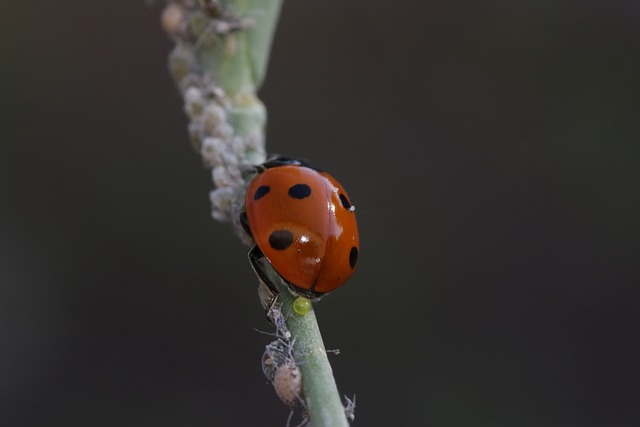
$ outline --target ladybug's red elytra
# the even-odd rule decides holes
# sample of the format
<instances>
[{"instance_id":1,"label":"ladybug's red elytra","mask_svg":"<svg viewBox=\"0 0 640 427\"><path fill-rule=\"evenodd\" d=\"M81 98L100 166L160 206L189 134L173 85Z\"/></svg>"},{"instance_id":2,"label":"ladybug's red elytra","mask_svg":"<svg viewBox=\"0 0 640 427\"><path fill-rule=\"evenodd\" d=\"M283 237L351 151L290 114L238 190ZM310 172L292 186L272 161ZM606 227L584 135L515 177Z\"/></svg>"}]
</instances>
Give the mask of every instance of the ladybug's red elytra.
<instances>
[{"instance_id":1,"label":"ladybug's red elytra","mask_svg":"<svg viewBox=\"0 0 640 427\"><path fill-rule=\"evenodd\" d=\"M288 285L293 294L311 299L317 299L341 286L351 275L356 265L359 251L359 237L354 207L343 187L331 175L313 168L300 161L277 157L257 167L257 174L249 184L245 198L245 211L241 216L241 223L257 243L248 255L255 271L265 283L277 294L277 289L268 279L257 260L264 256Z\"/></svg>"}]
</instances>

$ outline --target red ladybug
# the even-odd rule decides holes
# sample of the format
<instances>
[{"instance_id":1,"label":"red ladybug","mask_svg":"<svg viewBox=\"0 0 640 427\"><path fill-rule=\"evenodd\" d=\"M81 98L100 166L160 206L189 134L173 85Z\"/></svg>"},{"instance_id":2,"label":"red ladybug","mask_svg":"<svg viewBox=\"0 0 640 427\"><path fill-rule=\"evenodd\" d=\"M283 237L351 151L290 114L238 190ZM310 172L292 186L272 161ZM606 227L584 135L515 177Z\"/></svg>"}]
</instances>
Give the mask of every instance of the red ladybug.
<instances>
[{"instance_id":1,"label":"red ladybug","mask_svg":"<svg viewBox=\"0 0 640 427\"><path fill-rule=\"evenodd\" d=\"M257 168L258 173L248 186L245 198L245 211L241 216L241 223L257 243L248 255L252 265L263 281L277 293L276 287L270 282L257 261L264 256L289 286L292 293L314 300L342 285L351 275L356 265L359 251L359 237L355 215L355 209L343 187L330 174L314 169L299 161L279 157L268 161Z\"/></svg>"}]
</instances>

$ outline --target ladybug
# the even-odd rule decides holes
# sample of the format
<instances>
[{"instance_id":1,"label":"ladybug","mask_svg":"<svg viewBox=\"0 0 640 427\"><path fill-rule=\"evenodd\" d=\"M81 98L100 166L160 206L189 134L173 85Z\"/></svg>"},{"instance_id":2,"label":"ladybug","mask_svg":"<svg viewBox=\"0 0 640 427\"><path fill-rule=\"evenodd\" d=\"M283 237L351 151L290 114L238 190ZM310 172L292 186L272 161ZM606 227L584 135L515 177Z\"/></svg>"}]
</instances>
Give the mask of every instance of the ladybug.
<instances>
[{"instance_id":1,"label":"ladybug","mask_svg":"<svg viewBox=\"0 0 640 427\"><path fill-rule=\"evenodd\" d=\"M245 196L245 210L239 218L247 233L252 236L256 244L249 253L249 259L254 269L263 282L277 295L277 288L268 278L258 260L264 257L287 284L292 294L315 300L341 286L351 275L357 263L359 251L359 237L354 207L342 185L331 176L300 161L277 156L256 168L257 174L249 184Z\"/></svg>"}]
</instances>

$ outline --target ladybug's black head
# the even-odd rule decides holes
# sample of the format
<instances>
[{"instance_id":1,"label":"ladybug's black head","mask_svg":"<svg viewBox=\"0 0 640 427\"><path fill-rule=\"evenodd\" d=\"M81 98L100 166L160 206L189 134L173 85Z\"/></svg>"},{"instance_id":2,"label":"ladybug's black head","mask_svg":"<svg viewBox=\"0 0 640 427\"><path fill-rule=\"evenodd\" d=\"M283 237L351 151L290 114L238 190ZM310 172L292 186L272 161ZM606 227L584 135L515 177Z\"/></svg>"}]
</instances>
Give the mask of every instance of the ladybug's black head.
<instances>
[{"instance_id":1,"label":"ladybug's black head","mask_svg":"<svg viewBox=\"0 0 640 427\"><path fill-rule=\"evenodd\" d=\"M309 164L306 160L300 159L295 159L283 156L277 155L273 155L268 158L266 162L259 166L257 168L264 170L279 166L294 165L306 167L320 172L317 168L315 168Z\"/></svg>"}]
</instances>

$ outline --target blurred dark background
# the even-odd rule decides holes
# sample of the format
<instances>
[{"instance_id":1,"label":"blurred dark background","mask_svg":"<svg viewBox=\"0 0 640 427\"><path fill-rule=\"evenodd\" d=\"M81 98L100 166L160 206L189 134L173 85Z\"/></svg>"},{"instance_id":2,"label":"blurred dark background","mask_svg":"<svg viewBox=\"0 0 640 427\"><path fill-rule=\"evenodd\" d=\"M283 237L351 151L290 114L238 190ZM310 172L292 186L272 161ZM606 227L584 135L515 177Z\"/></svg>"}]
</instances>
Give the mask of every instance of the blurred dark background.
<instances>
[{"instance_id":1,"label":"blurred dark background","mask_svg":"<svg viewBox=\"0 0 640 427\"><path fill-rule=\"evenodd\" d=\"M356 426L636 426L640 421L639 328L640 240L640 2L630 1L340 1L285 1L262 96L269 109L268 150L309 159L341 180L358 209L362 246L359 269L349 283L316 306L327 347L342 350L331 358L341 393L357 396ZM256 283L241 245L228 226L211 220L208 195L212 182L189 144L180 98L165 68L171 43L159 26L160 7L149 8L141 1L36 3L9 1L0 16L0 197L0 424L8 426L282 426L288 414L260 372L260 357L268 338L253 329L269 330L256 296Z\"/></svg>"}]
</instances>

